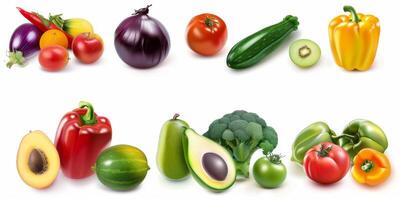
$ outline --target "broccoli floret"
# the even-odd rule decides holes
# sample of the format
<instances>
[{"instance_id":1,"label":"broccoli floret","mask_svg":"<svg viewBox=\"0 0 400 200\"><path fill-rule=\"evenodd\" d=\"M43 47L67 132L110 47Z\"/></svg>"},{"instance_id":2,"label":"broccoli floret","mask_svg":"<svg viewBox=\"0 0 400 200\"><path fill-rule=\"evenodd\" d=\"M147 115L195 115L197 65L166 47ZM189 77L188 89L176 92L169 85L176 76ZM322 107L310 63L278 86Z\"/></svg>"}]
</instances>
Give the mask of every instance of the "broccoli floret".
<instances>
[{"instance_id":1,"label":"broccoli floret","mask_svg":"<svg viewBox=\"0 0 400 200\"><path fill-rule=\"evenodd\" d=\"M225 115L220 119L215 120L209 127L209 130L203 135L220 144L230 152L235 162L237 172L238 176L249 177L249 167L251 156L257 149L261 149L265 152L272 152L272 150L276 148L278 141L277 133L275 131L272 127L267 126L266 122L256 114L240 110Z\"/></svg>"}]
</instances>

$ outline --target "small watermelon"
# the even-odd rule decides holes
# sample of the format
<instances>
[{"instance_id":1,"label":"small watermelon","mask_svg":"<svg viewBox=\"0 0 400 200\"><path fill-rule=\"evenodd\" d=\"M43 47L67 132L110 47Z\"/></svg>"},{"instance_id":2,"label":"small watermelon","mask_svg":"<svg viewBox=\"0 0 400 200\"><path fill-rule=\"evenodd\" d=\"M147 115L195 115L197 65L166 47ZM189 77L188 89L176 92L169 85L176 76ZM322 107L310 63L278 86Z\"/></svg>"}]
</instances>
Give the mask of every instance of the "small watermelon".
<instances>
[{"instance_id":1,"label":"small watermelon","mask_svg":"<svg viewBox=\"0 0 400 200\"><path fill-rule=\"evenodd\" d=\"M146 175L149 168L145 154L139 149L135 147L128 145L117 145L108 148L101 153L97 159L95 165L92 169L95 171L98 178L103 184L110 188L114 190L128 190L133 188L140 184L144 179Z\"/></svg>"}]
</instances>

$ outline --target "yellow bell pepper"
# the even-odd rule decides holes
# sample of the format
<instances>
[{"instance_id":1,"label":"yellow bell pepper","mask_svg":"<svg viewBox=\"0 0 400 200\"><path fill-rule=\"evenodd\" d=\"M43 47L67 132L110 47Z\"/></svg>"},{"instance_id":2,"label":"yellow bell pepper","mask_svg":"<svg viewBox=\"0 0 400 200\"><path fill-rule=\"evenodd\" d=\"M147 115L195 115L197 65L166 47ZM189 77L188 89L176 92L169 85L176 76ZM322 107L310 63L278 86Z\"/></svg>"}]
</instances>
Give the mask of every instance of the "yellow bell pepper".
<instances>
[{"instance_id":1,"label":"yellow bell pepper","mask_svg":"<svg viewBox=\"0 0 400 200\"><path fill-rule=\"evenodd\" d=\"M365 184L370 186L374 186L382 183L386 181L389 177L391 173L391 165L389 159L382 153L376 150L369 148L365 148L360 151L353 159L352 175L355 181L361 184Z\"/></svg>"},{"instance_id":2,"label":"yellow bell pepper","mask_svg":"<svg viewBox=\"0 0 400 200\"><path fill-rule=\"evenodd\" d=\"M350 6L344 6L344 11L350 13L350 15L342 15L338 16L331 21L329 25L329 33L331 49L337 65L342 67L347 70L355 70L364 71L370 68L374 61L378 45L380 33L380 28L379 19L372 15L366 15L356 12L354 8Z\"/></svg>"}]
</instances>

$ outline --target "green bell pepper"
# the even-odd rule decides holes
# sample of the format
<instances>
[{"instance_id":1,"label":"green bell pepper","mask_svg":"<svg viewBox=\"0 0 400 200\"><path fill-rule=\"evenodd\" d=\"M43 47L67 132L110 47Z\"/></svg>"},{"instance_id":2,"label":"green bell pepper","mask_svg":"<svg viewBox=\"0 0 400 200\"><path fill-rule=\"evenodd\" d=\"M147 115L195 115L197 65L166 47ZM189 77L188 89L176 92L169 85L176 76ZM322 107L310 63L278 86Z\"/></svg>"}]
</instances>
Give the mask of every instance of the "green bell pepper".
<instances>
[{"instance_id":1,"label":"green bell pepper","mask_svg":"<svg viewBox=\"0 0 400 200\"><path fill-rule=\"evenodd\" d=\"M349 123L344 130L342 135L339 136L339 145L342 146L348 153L352 160L356 154L361 150L365 148L371 148L383 153L388 148L388 142L385 134L383 130L377 125L370 121L366 120L358 119L359 120L354 120Z\"/></svg>"},{"instance_id":2,"label":"green bell pepper","mask_svg":"<svg viewBox=\"0 0 400 200\"><path fill-rule=\"evenodd\" d=\"M292 153L291 160L300 164L303 164L303 160L305 156L306 152L314 146L319 144L323 142L330 142L335 143L336 139L336 135L334 131L332 131L326 123L322 122L315 122L302 130L298 135L295 140L292 146Z\"/></svg>"}]
</instances>

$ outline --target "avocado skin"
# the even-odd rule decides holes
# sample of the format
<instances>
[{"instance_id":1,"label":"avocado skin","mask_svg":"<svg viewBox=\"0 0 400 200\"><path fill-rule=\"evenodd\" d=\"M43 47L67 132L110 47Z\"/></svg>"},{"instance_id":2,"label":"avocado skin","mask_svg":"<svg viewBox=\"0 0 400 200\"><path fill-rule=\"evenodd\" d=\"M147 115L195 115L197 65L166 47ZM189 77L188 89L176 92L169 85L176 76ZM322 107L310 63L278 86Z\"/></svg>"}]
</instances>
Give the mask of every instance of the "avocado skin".
<instances>
[{"instance_id":1,"label":"avocado skin","mask_svg":"<svg viewBox=\"0 0 400 200\"><path fill-rule=\"evenodd\" d=\"M168 179L177 181L186 178L190 173L185 161L183 149L182 139L185 131L189 126L186 122L177 118L179 115L176 114L173 119L171 119L165 122L161 130L158 147L157 158L157 163L159 171Z\"/></svg>"}]
</instances>

